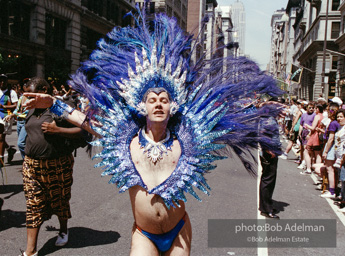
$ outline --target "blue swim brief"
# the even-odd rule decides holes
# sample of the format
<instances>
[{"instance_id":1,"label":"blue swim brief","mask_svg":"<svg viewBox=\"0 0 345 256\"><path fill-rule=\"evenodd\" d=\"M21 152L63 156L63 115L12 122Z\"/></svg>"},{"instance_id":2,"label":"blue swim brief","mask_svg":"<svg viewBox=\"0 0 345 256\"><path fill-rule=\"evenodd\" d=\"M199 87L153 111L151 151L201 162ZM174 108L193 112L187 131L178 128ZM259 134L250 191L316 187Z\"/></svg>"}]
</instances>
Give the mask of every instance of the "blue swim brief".
<instances>
[{"instance_id":1,"label":"blue swim brief","mask_svg":"<svg viewBox=\"0 0 345 256\"><path fill-rule=\"evenodd\" d=\"M168 251L172 245L173 242L176 237L184 225L184 224L186 220L186 213L184 216L173 229L166 233L160 234L152 234L148 232L143 230L137 226L137 228L141 233L147 237L155 244L159 251L164 252Z\"/></svg>"}]
</instances>

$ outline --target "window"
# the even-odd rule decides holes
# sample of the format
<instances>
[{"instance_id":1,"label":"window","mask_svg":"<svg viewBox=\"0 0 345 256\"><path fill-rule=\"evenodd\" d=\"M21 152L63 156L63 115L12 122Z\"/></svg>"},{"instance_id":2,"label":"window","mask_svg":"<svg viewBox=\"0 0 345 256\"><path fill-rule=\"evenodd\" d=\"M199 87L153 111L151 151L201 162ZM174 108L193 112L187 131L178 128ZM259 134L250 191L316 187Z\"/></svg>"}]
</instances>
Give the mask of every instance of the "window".
<instances>
[{"instance_id":1,"label":"window","mask_svg":"<svg viewBox=\"0 0 345 256\"><path fill-rule=\"evenodd\" d=\"M171 7L167 5L166 10L168 11L166 11L168 16L171 17L172 15L172 8Z\"/></svg>"},{"instance_id":2,"label":"window","mask_svg":"<svg viewBox=\"0 0 345 256\"><path fill-rule=\"evenodd\" d=\"M150 12L151 14L155 13L155 2L150 2Z\"/></svg>"},{"instance_id":3,"label":"window","mask_svg":"<svg viewBox=\"0 0 345 256\"><path fill-rule=\"evenodd\" d=\"M88 0L86 4L85 2L87 8L91 11L98 15L103 16L104 16L102 11L103 3L104 5L103 1L95 0Z\"/></svg>"},{"instance_id":4,"label":"window","mask_svg":"<svg viewBox=\"0 0 345 256\"><path fill-rule=\"evenodd\" d=\"M0 1L0 33L24 39L29 41L30 29L30 7L18 1Z\"/></svg>"},{"instance_id":5,"label":"window","mask_svg":"<svg viewBox=\"0 0 345 256\"><path fill-rule=\"evenodd\" d=\"M107 0L106 5L107 3L106 11L105 16L106 14L106 18L107 20L116 21L113 18L113 14L115 10L115 5L112 1L108 0Z\"/></svg>"},{"instance_id":6,"label":"window","mask_svg":"<svg viewBox=\"0 0 345 256\"><path fill-rule=\"evenodd\" d=\"M175 0L174 3L175 8L179 10L181 9L181 0Z\"/></svg>"},{"instance_id":7,"label":"window","mask_svg":"<svg viewBox=\"0 0 345 256\"><path fill-rule=\"evenodd\" d=\"M336 88L336 72L330 72L329 77L329 83L328 81L329 91L328 96L335 96Z\"/></svg>"},{"instance_id":8,"label":"window","mask_svg":"<svg viewBox=\"0 0 345 256\"><path fill-rule=\"evenodd\" d=\"M47 13L46 18L46 45L47 45L63 49L65 49L66 40L67 22L59 18L53 16Z\"/></svg>"},{"instance_id":9,"label":"window","mask_svg":"<svg viewBox=\"0 0 345 256\"><path fill-rule=\"evenodd\" d=\"M331 39L335 39L339 37L340 27L340 22L332 22L331 35Z\"/></svg>"},{"instance_id":10,"label":"window","mask_svg":"<svg viewBox=\"0 0 345 256\"><path fill-rule=\"evenodd\" d=\"M337 11L339 7L340 3L340 0L333 0L332 3L332 11Z\"/></svg>"},{"instance_id":11,"label":"window","mask_svg":"<svg viewBox=\"0 0 345 256\"><path fill-rule=\"evenodd\" d=\"M95 49L97 45L97 41L100 40L103 35L99 33L84 26L82 26L82 33L83 31L82 38L82 45L86 45L87 49Z\"/></svg>"},{"instance_id":12,"label":"window","mask_svg":"<svg viewBox=\"0 0 345 256\"><path fill-rule=\"evenodd\" d=\"M332 68L333 70L337 70L338 62L338 56L332 56Z\"/></svg>"}]
</instances>

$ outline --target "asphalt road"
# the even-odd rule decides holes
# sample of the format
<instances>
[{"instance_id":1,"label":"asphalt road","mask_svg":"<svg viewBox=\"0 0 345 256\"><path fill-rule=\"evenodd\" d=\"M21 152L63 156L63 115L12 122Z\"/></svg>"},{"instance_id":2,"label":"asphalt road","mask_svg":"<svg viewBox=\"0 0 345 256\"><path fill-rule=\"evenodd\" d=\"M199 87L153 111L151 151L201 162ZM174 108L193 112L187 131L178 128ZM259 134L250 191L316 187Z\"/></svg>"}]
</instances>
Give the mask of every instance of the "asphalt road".
<instances>
[{"instance_id":1,"label":"asphalt road","mask_svg":"<svg viewBox=\"0 0 345 256\"><path fill-rule=\"evenodd\" d=\"M336 221L336 247L326 248L309 247L293 248L289 246L284 246L264 248L250 248L236 244L225 248L208 248L208 219L249 220L255 220L262 217L258 216L257 203L257 178L249 175L241 165L240 161L234 158L218 162L218 167L206 176L212 189L210 197L199 193L202 203L188 195L187 209L193 226L192 255L203 255L207 256L220 255L321 255L344 255L345 249L345 240L344 213L336 214L331 205L331 201L319 197L320 191L316 190L314 182L310 176L301 176L293 160L279 160L277 184L274 194L275 205L281 220L300 219L331 219ZM82 149L78 149L74 171L74 180L71 203L72 217L69 222L70 239L68 244L62 248L56 248L54 244L56 239L58 224L56 216L42 225L38 242L39 255L129 255L130 237L133 219L128 193L119 194L116 186L108 183L109 177L101 177L101 169L92 168L97 161L92 161ZM7 165L3 168L4 180L5 185L0 187L0 197L5 200L2 210L0 233L0 255L19 255L21 249L25 249L26 243L25 212L25 200L22 187L21 164L20 156L17 151L12 165ZM16 131L6 139L12 145L16 145ZM294 154L290 152L290 159L295 158Z\"/></svg>"}]
</instances>

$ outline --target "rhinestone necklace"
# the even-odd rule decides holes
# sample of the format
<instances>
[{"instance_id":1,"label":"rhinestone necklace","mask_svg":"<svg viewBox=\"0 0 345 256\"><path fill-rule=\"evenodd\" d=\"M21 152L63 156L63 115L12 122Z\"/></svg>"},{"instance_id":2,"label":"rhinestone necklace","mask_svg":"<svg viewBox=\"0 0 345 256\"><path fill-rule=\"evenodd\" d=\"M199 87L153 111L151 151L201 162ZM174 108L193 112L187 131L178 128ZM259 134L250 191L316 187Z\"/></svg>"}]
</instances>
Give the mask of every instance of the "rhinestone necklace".
<instances>
[{"instance_id":1,"label":"rhinestone necklace","mask_svg":"<svg viewBox=\"0 0 345 256\"><path fill-rule=\"evenodd\" d=\"M158 142L153 141L153 140L146 135L145 131L145 127L144 127L138 132L140 148L144 150L143 151L144 155L147 151L147 156L154 164L158 161L162 159L163 159L163 153L167 154L167 151L170 150L173 143L173 137L168 129L167 130L166 134L167 132L166 138Z\"/></svg>"}]
</instances>

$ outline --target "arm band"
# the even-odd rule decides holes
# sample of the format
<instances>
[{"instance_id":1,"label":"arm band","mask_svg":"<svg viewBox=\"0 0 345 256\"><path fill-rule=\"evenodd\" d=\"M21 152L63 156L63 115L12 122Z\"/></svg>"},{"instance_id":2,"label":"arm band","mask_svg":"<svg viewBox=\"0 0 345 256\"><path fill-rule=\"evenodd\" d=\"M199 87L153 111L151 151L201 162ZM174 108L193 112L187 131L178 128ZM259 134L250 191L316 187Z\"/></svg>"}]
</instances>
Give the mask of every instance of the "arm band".
<instances>
[{"instance_id":1,"label":"arm band","mask_svg":"<svg viewBox=\"0 0 345 256\"><path fill-rule=\"evenodd\" d=\"M54 103L50 108L50 111L60 117L64 117L65 118L75 110L75 109L70 106L67 104L57 99L56 99Z\"/></svg>"}]
</instances>

